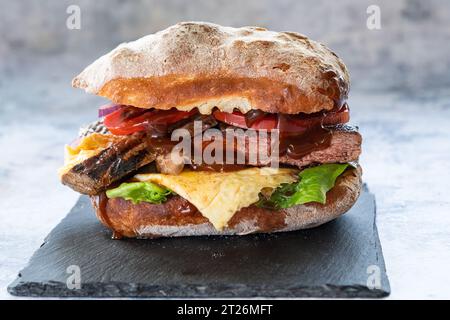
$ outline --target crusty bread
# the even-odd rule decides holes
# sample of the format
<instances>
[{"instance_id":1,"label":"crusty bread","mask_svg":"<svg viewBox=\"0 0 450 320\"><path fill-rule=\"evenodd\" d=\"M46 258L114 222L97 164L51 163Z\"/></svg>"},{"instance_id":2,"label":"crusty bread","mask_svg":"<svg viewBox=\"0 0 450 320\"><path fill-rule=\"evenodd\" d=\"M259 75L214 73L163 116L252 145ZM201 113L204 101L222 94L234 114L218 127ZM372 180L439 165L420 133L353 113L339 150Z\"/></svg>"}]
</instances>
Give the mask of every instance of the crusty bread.
<instances>
[{"instance_id":1,"label":"crusty bread","mask_svg":"<svg viewBox=\"0 0 450 320\"><path fill-rule=\"evenodd\" d=\"M331 109L337 105L341 105L347 98L349 87L349 75L343 62L331 51L323 45L297 33L291 32L275 32L256 27L231 28L203 22L183 22L133 42L121 44L114 50L98 59L73 80L73 86L110 99L114 102L144 108L168 109L175 107L181 110L189 110L198 106L201 113L209 114L214 106L228 113L238 108L244 113L252 109L259 109L266 112L292 114L301 113L310 113Z\"/></svg>"},{"instance_id":2,"label":"crusty bread","mask_svg":"<svg viewBox=\"0 0 450 320\"><path fill-rule=\"evenodd\" d=\"M335 186L327 194L327 200L325 205L317 203L310 203L276 211L261 208L254 206L244 208L237 212L229 222L229 226L222 231L217 231L210 222L197 211L189 202L178 196L173 197L165 203L160 205L147 203L134 204L121 198L107 199L102 213L99 209L99 196L91 196L92 202L98 217L102 223L113 230L116 234L126 237L148 238L211 235L241 235L253 233L290 231L309 228L320 225L336 218L348 211L358 199L361 188L361 167L346 170L337 180Z\"/></svg>"}]
</instances>

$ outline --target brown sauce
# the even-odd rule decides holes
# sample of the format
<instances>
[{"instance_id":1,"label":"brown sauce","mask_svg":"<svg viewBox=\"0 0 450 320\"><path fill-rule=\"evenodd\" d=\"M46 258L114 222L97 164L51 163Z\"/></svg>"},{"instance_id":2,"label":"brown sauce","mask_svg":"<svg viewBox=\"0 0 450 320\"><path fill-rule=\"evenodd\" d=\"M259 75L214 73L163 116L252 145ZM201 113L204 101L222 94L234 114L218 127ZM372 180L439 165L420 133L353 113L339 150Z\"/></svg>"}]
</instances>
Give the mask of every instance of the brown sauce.
<instances>
[{"instance_id":1,"label":"brown sauce","mask_svg":"<svg viewBox=\"0 0 450 320\"><path fill-rule=\"evenodd\" d=\"M284 137L280 137L280 143L279 150L280 156L285 155L293 159L300 159L309 154L313 152L325 149L329 147L331 143L332 134L331 131L325 128L318 126L307 131L301 135L295 136Z\"/></svg>"},{"instance_id":2,"label":"brown sauce","mask_svg":"<svg viewBox=\"0 0 450 320\"><path fill-rule=\"evenodd\" d=\"M198 212L198 210L194 205L187 201L182 201L177 207L177 212L188 215Z\"/></svg>"},{"instance_id":3,"label":"brown sauce","mask_svg":"<svg viewBox=\"0 0 450 320\"><path fill-rule=\"evenodd\" d=\"M259 120L265 117L267 113L260 110L249 110L245 115L245 120L247 127L250 127Z\"/></svg>"},{"instance_id":4,"label":"brown sauce","mask_svg":"<svg viewBox=\"0 0 450 320\"><path fill-rule=\"evenodd\" d=\"M117 231L115 231L108 216L107 212L107 208L108 199L105 192L101 192L97 197L97 213L101 222L106 226L112 230L113 230L112 239L122 239L123 236Z\"/></svg>"},{"instance_id":5,"label":"brown sauce","mask_svg":"<svg viewBox=\"0 0 450 320\"><path fill-rule=\"evenodd\" d=\"M159 154L166 154L171 152L171 150L179 143L176 141L171 141L169 137L154 137L148 136L147 139L148 146L156 153Z\"/></svg>"},{"instance_id":6,"label":"brown sauce","mask_svg":"<svg viewBox=\"0 0 450 320\"><path fill-rule=\"evenodd\" d=\"M313 152L325 149L331 145L332 132L319 124L298 135L280 135L279 155L284 156L285 155L293 159L300 159ZM215 163L211 164L201 163L192 163L190 166L191 169L197 171L224 172L238 171L246 168L246 166L242 164L229 164ZM177 145L179 141L172 141L167 137L148 137L147 139L149 147L157 154L166 154L171 152L173 147ZM225 159L225 149L214 151L223 153L223 159ZM233 159L237 159L236 153ZM208 144L202 146L204 147Z\"/></svg>"}]
</instances>

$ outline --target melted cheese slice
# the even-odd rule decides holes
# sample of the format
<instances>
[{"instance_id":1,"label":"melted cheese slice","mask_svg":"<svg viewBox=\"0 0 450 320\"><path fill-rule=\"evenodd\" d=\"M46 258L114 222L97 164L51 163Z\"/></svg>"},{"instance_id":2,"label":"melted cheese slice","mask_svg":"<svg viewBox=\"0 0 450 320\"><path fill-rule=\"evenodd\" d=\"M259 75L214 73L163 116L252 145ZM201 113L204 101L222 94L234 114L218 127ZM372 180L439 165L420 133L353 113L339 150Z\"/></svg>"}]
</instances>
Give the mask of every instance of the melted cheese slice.
<instances>
[{"instance_id":1,"label":"melted cheese slice","mask_svg":"<svg viewBox=\"0 0 450 320\"><path fill-rule=\"evenodd\" d=\"M268 188L273 189L284 183L290 183L295 181L298 170L290 169L277 169L267 167L263 168L252 168L239 171L218 173L214 172L194 171L184 171L178 175L154 174L139 174L134 177L140 181L150 181L166 187L184 198L197 207L201 214L211 222L217 230L221 230L225 227L236 212L255 203L259 200L259 194L262 189Z\"/></svg>"},{"instance_id":2,"label":"melted cheese slice","mask_svg":"<svg viewBox=\"0 0 450 320\"><path fill-rule=\"evenodd\" d=\"M65 153L64 166L58 170L59 175L61 176L68 171L74 166L79 163L89 158L98 154L105 149L122 139L122 137L109 134L93 133L81 139L81 140L76 147L72 147L67 144L65 148Z\"/></svg>"}]
</instances>

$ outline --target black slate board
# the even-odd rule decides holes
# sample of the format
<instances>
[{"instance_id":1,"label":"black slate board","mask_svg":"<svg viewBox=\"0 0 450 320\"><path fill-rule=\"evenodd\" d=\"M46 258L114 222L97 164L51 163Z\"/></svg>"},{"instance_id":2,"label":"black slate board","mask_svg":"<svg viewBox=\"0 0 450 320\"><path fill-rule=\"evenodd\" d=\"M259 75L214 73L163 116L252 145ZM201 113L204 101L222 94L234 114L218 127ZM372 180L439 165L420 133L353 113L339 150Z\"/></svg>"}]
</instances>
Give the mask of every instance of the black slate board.
<instances>
[{"instance_id":1,"label":"black slate board","mask_svg":"<svg viewBox=\"0 0 450 320\"><path fill-rule=\"evenodd\" d=\"M375 223L375 198L365 187L356 205L343 217L315 229L268 235L160 239L152 240L111 240L109 231L96 220L87 197L82 196L68 215L57 225L8 289L11 294L22 296L49 296L56 297L79 296L104 297L347 297L381 297L389 295L390 289ZM66 269L73 264L80 267L81 289L69 289L66 284L73 271ZM367 287L367 279L373 271L380 271L381 287L372 290ZM73 283L73 276L68 282Z\"/></svg>"}]
</instances>

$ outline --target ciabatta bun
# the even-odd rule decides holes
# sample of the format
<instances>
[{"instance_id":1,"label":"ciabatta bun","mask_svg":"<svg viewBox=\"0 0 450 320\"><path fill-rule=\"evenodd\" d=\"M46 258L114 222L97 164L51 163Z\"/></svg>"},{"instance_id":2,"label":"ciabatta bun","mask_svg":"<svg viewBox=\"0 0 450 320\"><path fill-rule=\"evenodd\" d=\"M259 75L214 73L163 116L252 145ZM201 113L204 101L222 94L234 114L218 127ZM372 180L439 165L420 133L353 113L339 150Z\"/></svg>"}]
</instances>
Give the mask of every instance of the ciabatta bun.
<instances>
[{"instance_id":1,"label":"ciabatta bun","mask_svg":"<svg viewBox=\"0 0 450 320\"><path fill-rule=\"evenodd\" d=\"M194 207L181 197L175 196L163 204L153 204L142 202L138 204L134 204L130 201L119 198L108 199L103 212L99 211L99 196L91 196L92 202L98 218L105 225L113 230L115 234L127 237L145 238L168 237L212 235L241 235L253 233L264 233L299 230L314 227L335 219L349 210L359 197L361 186L361 167L346 170L337 180L335 185L327 194L326 204L310 203L276 211L252 206L244 208L237 212L229 222L229 226L222 231L216 230L210 222L197 211Z\"/></svg>"},{"instance_id":2,"label":"ciabatta bun","mask_svg":"<svg viewBox=\"0 0 450 320\"><path fill-rule=\"evenodd\" d=\"M146 108L189 110L198 106L201 113L209 114L214 107L230 113L236 108L244 113L255 108L266 112L291 114L316 112L329 109L346 101L349 89L349 75L343 62L331 51L323 45L295 32L275 32L257 27L230 28L203 22L184 22L132 42L122 44L90 65L73 80L73 86L107 98L117 103Z\"/></svg>"}]
</instances>

